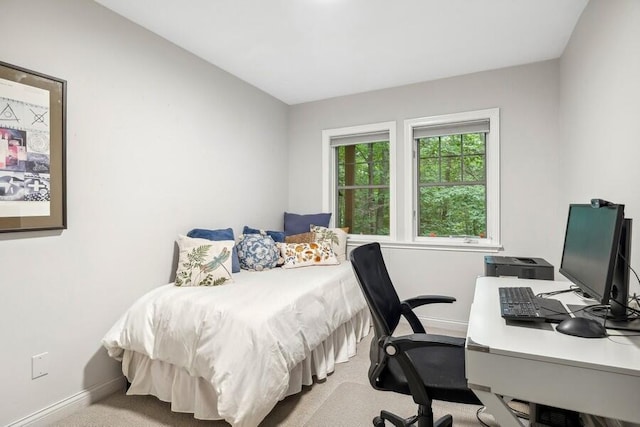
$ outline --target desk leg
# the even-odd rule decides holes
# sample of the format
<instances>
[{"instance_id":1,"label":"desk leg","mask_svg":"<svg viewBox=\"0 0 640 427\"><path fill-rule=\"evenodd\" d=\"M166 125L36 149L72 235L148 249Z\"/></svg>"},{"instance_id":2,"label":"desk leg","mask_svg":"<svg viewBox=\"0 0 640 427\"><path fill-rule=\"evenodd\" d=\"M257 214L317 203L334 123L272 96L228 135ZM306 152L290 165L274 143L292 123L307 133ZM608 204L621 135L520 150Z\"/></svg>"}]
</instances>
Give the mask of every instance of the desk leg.
<instances>
[{"instance_id":1,"label":"desk leg","mask_svg":"<svg viewBox=\"0 0 640 427\"><path fill-rule=\"evenodd\" d=\"M486 407L488 413L490 413L501 427L523 427L524 425L508 406L504 400L497 395L490 392L474 389L473 391Z\"/></svg>"}]
</instances>

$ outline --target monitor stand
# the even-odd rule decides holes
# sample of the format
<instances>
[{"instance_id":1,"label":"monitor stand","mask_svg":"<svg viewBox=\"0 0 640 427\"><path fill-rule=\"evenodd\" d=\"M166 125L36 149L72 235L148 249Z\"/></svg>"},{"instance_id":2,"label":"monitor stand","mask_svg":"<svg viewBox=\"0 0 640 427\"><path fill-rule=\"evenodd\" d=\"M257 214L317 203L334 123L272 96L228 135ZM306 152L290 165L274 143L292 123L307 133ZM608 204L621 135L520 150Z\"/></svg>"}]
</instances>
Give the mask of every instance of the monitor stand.
<instances>
[{"instance_id":1,"label":"monitor stand","mask_svg":"<svg viewBox=\"0 0 640 427\"><path fill-rule=\"evenodd\" d=\"M640 332L640 319L634 319L627 321L615 321L611 319L607 319L605 324L606 328L610 329L619 330ZM569 304L567 306L570 312L574 314L574 316L578 317L582 317L589 318L597 320L601 323L603 323L604 319L600 317L592 315L585 310L581 310L586 306L582 305L573 305Z\"/></svg>"}]
</instances>

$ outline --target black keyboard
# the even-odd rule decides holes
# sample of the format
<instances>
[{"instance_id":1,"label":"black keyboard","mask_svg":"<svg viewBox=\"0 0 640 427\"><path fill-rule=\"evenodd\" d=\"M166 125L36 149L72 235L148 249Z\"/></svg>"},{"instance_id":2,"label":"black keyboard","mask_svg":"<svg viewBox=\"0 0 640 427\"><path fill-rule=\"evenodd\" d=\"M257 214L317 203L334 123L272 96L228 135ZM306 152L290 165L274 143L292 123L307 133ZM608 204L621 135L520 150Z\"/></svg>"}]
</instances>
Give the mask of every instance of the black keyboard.
<instances>
[{"instance_id":1,"label":"black keyboard","mask_svg":"<svg viewBox=\"0 0 640 427\"><path fill-rule=\"evenodd\" d=\"M540 298L535 297L534 293L530 287L499 287L501 317L507 319L533 321L546 321L545 317L540 311Z\"/></svg>"},{"instance_id":2,"label":"black keyboard","mask_svg":"<svg viewBox=\"0 0 640 427\"><path fill-rule=\"evenodd\" d=\"M536 297L530 287L499 287L501 317L509 320L513 320L543 322L543 321L556 323L571 317L562 303L558 299Z\"/></svg>"}]
</instances>

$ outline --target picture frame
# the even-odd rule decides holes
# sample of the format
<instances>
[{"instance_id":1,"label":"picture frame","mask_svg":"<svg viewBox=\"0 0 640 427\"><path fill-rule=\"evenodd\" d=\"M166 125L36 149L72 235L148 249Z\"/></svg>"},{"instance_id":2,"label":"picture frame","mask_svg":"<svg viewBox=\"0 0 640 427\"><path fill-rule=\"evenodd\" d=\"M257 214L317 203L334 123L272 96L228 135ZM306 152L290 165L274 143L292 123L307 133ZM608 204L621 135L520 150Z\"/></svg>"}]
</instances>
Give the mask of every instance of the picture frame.
<instances>
[{"instance_id":1,"label":"picture frame","mask_svg":"<svg viewBox=\"0 0 640 427\"><path fill-rule=\"evenodd\" d=\"M0 233L45 230L61 230L67 228L66 203L66 81L64 80L0 61Z\"/></svg>"}]
</instances>

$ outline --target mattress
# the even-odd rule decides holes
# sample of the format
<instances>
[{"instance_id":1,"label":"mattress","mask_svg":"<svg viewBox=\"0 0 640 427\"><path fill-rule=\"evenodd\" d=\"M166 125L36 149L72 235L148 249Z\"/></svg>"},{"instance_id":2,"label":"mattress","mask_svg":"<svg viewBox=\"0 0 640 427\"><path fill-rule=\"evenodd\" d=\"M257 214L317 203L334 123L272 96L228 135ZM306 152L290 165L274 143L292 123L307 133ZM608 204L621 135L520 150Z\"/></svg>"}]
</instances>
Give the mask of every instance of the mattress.
<instances>
[{"instance_id":1,"label":"mattress","mask_svg":"<svg viewBox=\"0 0 640 427\"><path fill-rule=\"evenodd\" d=\"M172 284L161 286L144 295L127 310L105 336L102 342L111 356L123 362L123 372L132 384L128 394L151 394L172 403L172 411L191 412L199 419L223 419L235 426L257 426L279 400L300 390L303 384L311 385L313 375L322 378L332 371L335 363L345 361L355 354L355 344L369 333L369 312L349 262L334 266L317 266L286 270L276 269L260 272L243 271L233 275L234 282L216 287L176 287Z\"/></svg>"}]
</instances>

